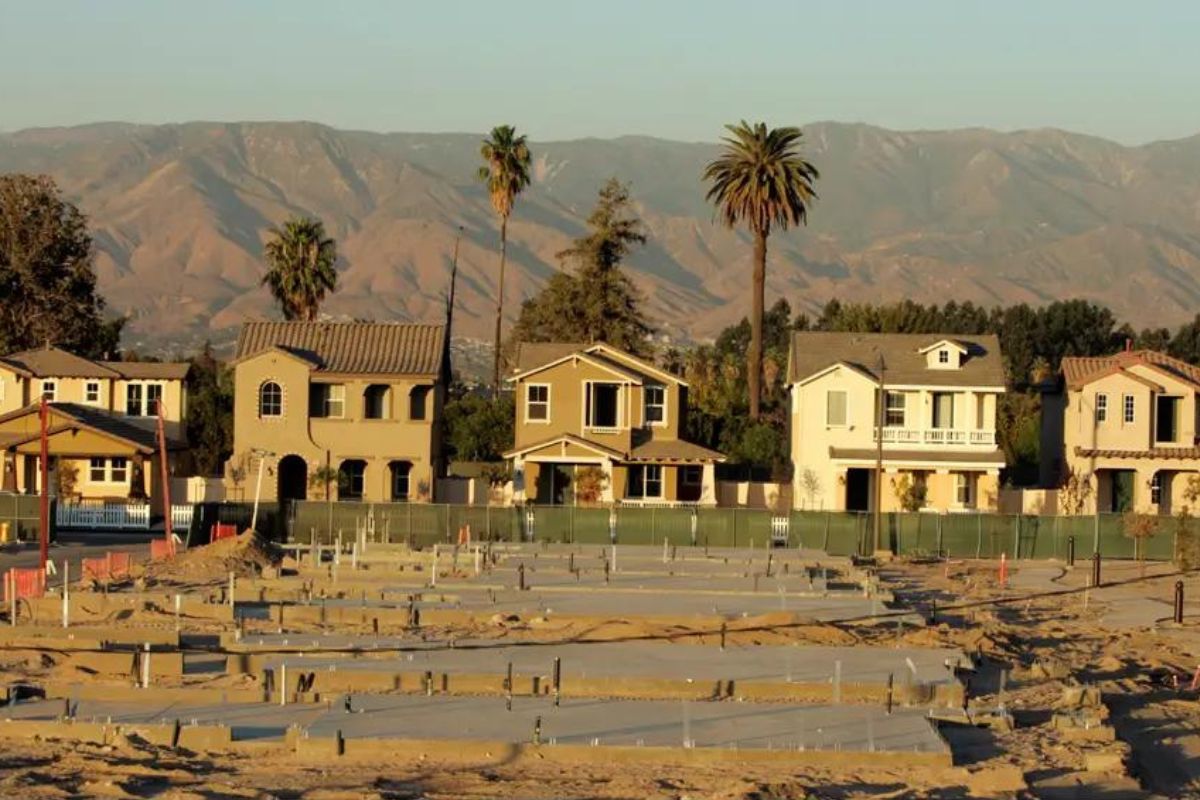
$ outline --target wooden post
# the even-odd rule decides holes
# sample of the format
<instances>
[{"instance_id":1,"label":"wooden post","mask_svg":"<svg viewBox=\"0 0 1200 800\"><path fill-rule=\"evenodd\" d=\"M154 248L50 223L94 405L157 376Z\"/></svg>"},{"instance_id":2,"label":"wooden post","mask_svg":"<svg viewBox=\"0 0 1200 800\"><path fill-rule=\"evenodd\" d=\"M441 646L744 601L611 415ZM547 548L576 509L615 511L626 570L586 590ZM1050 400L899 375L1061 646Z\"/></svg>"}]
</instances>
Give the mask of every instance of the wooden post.
<instances>
[{"instance_id":1,"label":"wooden post","mask_svg":"<svg viewBox=\"0 0 1200 800\"><path fill-rule=\"evenodd\" d=\"M157 439L159 448L160 466L160 472L162 484L162 505L163 509L165 538L168 546L167 552L173 556L175 552L173 529L173 523L171 511L170 480L163 413L161 396L156 404L157 416Z\"/></svg>"}]
</instances>

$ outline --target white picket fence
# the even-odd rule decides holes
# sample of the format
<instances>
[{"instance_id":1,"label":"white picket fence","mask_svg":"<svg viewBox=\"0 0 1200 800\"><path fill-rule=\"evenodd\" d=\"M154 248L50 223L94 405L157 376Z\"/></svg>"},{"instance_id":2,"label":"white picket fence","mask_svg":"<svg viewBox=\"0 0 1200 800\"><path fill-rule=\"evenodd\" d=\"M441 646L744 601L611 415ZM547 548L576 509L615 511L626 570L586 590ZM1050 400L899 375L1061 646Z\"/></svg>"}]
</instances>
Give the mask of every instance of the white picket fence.
<instances>
[{"instance_id":1,"label":"white picket fence","mask_svg":"<svg viewBox=\"0 0 1200 800\"><path fill-rule=\"evenodd\" d=\"M84 501L75 503L59 502L56 509L56 520L58 527L69 529L125 530L148 530L150 526L150 506L146 504L130 504L91 502Z\"/></svg>"},{"instance_id":2,"label":"white picket fence","mask_svg":"<svg viewBox=\"0 0 1200 800\"><path fill-rule=\"evenodd\" d=\"M178 534L181 530L185 530L189 528L193 518L194 506L190 504L179 505L173 504L171 507L172 530Z\"/></svg>"}]
</instances>

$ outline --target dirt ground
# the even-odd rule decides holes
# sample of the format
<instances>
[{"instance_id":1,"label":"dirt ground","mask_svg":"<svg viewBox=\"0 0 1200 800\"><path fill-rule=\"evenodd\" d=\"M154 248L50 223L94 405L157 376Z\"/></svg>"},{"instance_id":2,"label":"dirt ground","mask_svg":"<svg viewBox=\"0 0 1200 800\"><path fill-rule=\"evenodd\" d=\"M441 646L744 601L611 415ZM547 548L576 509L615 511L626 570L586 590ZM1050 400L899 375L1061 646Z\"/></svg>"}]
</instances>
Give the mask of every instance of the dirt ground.
<instances>
[{"instance_id":1,"label":"dirt ground","mask_svg":"<svg viewBox=\"0 0 1200 800\"><path fill-rule=\"evenodd\" d=\"M4 741L0 753L0 797L325 798L721 798L731 800L806 800L810 798L963 798L968 797L1077 798L1200 797L1200 703L1195 681L1200 661L1200 575L1179 576L1165 565L1106 564L1101 589L1086 589L1090 569L1035 561L1013 566L1006 586L999 585L995 562L896 562L881 567L882 580L905 605L934 618L926 627L894 624L802 624L785 614L744 619L729 627L729 643L860 644L870 646L957 647L979 656L979 667L970 679L972 724L944 723L939 730L953 747L955 766L942 769L873 766L870 762L841 769L752 764L730 770L729 766L548 764L532 750L508 760L486 763L434 763L399 754L384 764L302 764L280 746L267 746L253 755L218 755L163 749L128 739L108 747L49 741ZM501 620L467 629L430 631L430 635L557 638L564 641L654 638L713 645L716 634L622 619L586 625L530 620ZM62 678L120 680L82 674L57 653L32 650L0 652L0 681ZM219 582L238 556L228 544L216 563L182 562L147 575L147 581ZM1170 621L1175 581L1183 579L1188 602L1182 627ZM196 675L183 680L222 686L253 684L254 676ZM1062 727L1062 717L1097 718L1110 735ZM1000 707L1011 715L1014 727L981 725ZM161 612L147 609L125 623L152 624L166 621ZM1080 687L1096 687L1104 703L1097 706Z\"/></svg>"}]
</instances>

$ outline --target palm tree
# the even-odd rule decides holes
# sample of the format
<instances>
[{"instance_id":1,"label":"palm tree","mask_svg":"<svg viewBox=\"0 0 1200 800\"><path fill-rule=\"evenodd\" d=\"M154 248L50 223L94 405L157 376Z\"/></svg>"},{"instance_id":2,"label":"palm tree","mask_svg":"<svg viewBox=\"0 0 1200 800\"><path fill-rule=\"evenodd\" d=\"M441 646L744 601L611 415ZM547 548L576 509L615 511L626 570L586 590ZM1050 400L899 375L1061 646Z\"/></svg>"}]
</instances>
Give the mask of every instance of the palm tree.
<instances>
[{"instance_id":1,"label":"palm tree","mask_svg":"<svg viewBox=\"0 0 1200 800\"><path fill-rule=\"evenodd\" d=\"M485 163L478 170L479 179L487 184L492 206L500 218L500 261L495 324L493 385L494 391L498 392L500 384L501 341L505 275L507 223L518 194L530 184L531 155L524 135L517 135L514 126L503 125L493 128L488 138L483 139L480 154Z\"/></svg>"},{"instance_id":2,"label":"palm tree","mask_svg":"<svg viewBox=\"0 0 1200 800\"><path fill-rule=\"evenodd\" d=\"M744 222L754 236L754 261L750 347L748 357L749 413L751 420L759 417L762 375L762 339L767 239L774 224L783 229L806 222L808 207L816 197L813 184L820 177L817 169L801 157L798 146L803 133L796 127L768 128L765 123L750 124L744 121L737 125L725 126L731 135L724 137L722 153L706 167L702 178L710 184L706 199L715 204L722 219L729 228Z\"/></svg>"},{"instance_id":3,"label":"palm tree","mask_svg":"<svg viewBox=\"0 0 1200 800\"><path fill-rule=\"evenodd\" d=\"M264 255L268 268L262 280L281 306L285 319L311 321L316 319L320 304L327 293L335 289L337 281L336 263L337 259L336 241L326 236L322 221L306 217L293 217L284 222L282 229L273 227L264 249Z\"/></svg>"}]
</instances>

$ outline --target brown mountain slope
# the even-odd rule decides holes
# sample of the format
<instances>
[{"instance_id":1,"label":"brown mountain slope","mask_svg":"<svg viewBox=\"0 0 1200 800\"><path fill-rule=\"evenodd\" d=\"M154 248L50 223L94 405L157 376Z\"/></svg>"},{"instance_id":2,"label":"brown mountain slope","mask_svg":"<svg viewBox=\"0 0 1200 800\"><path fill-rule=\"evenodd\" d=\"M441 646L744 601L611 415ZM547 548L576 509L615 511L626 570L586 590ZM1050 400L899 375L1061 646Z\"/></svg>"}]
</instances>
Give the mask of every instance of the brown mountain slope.
<instances>
[{"instance_id":1,"label":"brown mountain slope","mask_svg":"<svg viewBox=\"0 0 1200 800\"><path fill-rule=\"evenodd\" d=\"M107 124L0 134L0 171L48 172L88 214L96 231L102 289L114 308L132 315L128 340L141 348L192 344L205 337L224 342L242 318L274 315L273 304L258 286L264 230L292 213L322 217L341 247L340 288L326 306L330 314L364 318L439 319L457 226L463 226L457 335L487 339L496 286L496 223L483 190L474 180L479 136L463 134L378 134L337 130L310 123L189 124L154 126ZM823 173L809 229L772 236L768 292L811 310L830 298L1005 303L1081 296L1105 303L1136 324L1176 324L1200 310L1200 137L1130 148L1096 138L1052 130L1005 133L974 129L939 132L895 132L862 125L823 123L806 128L808 153ZM510 310L558 268L554 255L579 233L600 184L612 174L629 181L652 240L630 263L660 329L673 336L706 337L742 316L748 304L749 245L744 235L715 226L698 177L715 146L628 137L620 139L535 143L535 179L510 224Z\"/></svg>"}]
</instances>

